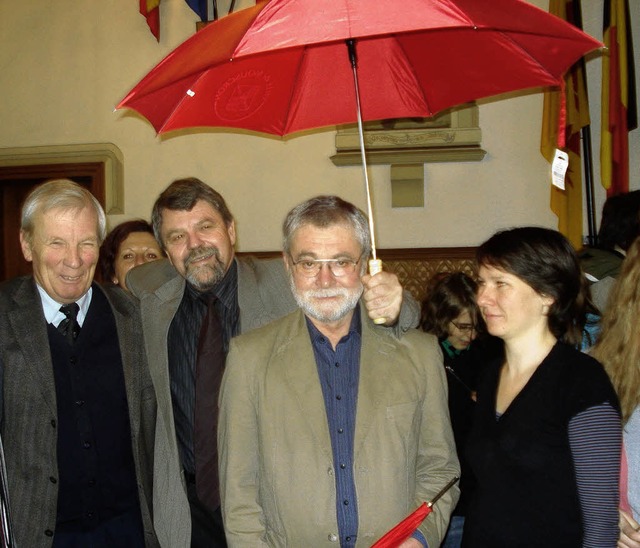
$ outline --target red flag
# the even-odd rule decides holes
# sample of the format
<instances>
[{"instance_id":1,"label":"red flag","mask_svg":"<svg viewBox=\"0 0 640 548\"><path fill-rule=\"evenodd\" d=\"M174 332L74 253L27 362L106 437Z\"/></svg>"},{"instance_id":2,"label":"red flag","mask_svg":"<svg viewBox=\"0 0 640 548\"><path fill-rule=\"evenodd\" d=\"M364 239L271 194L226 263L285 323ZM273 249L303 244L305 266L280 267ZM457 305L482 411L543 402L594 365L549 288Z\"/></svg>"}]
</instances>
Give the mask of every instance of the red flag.
<instances>
[{"instance_id":1,"label":"red flag","mask_svg":"<svg viewBox=\"0 0 640 548\"><path fill-rule=\"evenodd\" d=\"M629 192L629 174L628 132L637 127L637 114L634 66L628 0L605 0L603 19L604 42L609 51L603 56L602 71L602 101L601 160L601 179L608 196Z\"/></svg>"},{"instance_id":2,"label":"red flag","mask_svg":"<svg viewBox=\"0 0 640 548\"><path fill-rule=\"evenodd\" d=\"M565 83L564 88L545 92L541 140L541 153L551 163L554 158L556 147L562 147L569 157L568 169L565 178L565 190L551 186L550 207L558 218L558 230L568 238L577 250L582 246L582 211L583 207L582 186L581 134L582 128L590 124L589 110L584 60L580 59L564 76ZM581 13L579 0L550 0L549 9L550 13L580 28ZM564 123L560 123L563 95L566 111Z\"/></svg>"},{"instance_id":3,"label":"red flag","mask_svg":"<svg viewBox=\"0 0 640 548\"><path fill-rule=\"evenodd\" d=\"M140 12L146 19L149 27L152 33L159 42L160 32L159 9L160 0L140 0Z\"/></svg>"}]
</instances>

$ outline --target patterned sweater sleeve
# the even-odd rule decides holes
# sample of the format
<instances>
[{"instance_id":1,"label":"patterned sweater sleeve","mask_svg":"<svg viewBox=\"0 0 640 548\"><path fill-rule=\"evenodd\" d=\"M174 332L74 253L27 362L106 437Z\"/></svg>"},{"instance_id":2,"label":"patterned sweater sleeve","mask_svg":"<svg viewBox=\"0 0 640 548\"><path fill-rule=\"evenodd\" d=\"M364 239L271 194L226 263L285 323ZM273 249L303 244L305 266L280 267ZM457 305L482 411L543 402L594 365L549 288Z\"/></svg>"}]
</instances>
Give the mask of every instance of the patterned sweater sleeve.
<instances>
[{"instance_id":1,"label":"patterned sweater sleeve","mask_svg":"<svg viewBox=\"0 0 640 548\"><path fill-rule=\"evenodd\" d=\"M610 403L603 403L588 408L574 416L569 423L569 441L576 474L578 493L584 524L583 548L603 548L616 546L619 533L618 528L618 486L620 469L621 427L619 414Z\"/></svg>"}]
</instances>

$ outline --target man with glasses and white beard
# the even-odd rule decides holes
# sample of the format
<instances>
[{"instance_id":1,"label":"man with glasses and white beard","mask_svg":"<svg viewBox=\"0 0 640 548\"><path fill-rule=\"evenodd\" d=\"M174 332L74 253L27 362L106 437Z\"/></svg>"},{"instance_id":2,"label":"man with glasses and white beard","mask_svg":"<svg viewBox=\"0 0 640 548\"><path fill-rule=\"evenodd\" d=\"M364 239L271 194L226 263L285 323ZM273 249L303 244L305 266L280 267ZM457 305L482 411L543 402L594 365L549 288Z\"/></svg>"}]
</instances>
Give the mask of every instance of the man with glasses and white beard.
<instances>
[{"instance_id":1,"label":"man with glasses and white beard","mask_svg":"<svg viewBox=\"0 0 640 548\"><path fill-rule=\"evenodd\" d=\"M221 389L219 431L221 499L228 546L320 546L330 541L343 548L369 546L420 504L431 499L460 472L448 415L442 355L435 337L413 330L398 338L368 318L361 303L363 288L361 279L370 250L368 223L363 213L351 204L333 196L319 196L292 209L284 223L284 258L292 292L300 310L232 341ZM456 487L440 498L435 511L402 546L438 547L446 531L450 513L459 495Z\"/></svg>"}]
</instances>

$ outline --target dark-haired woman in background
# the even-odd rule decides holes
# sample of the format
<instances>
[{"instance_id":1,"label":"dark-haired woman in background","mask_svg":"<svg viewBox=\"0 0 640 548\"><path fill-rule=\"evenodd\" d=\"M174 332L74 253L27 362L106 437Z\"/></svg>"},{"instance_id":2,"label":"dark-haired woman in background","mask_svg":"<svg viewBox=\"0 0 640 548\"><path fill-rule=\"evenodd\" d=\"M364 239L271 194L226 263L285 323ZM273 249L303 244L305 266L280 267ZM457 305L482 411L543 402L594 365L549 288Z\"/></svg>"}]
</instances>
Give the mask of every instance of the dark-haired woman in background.
<instances>
[{"instance_id":1,"label":"dark-haired woman in background","mask_svg":"<svg viewBox=\"0 0 640 548\"><path fill-rule=\"evenodd\" d=\"M441 546L443 548L460 548L462 539L467 503L475 482L464 453L464 449L470 428L475 407L475 393L480 372L488 361L499 354L501 345L499 339L485 337L483 322L475 300L476 296L477 284L471 277L462 272L437 273L430 281L430 285L422 305L421 324L422 329L437 336L443 353L448 385L448 404L455 441L461 467L460 498L452 514L447 534Z\"/></svg>"},{"instance_id":2,"label":"dark-haired woman in background","mask_svg":"<svg viewBox=\"0 0 640 548\"><path fill-rule=\"evenodd\" d=\"M99 268L104 282L119 285L122 289L127 290L125 279L126 275L133 267L162 258L164 254L154 236L152 227L148 222L139 219L124 222L113 228L107 236L100 249Z\"/></svg>"},{"instance_id":3,"label":"dark-haired woman in background","mask_svg":"<svg viewBox=\"0 0 640 548\"><path fill-rule=\"evenodd\" d=\"M615 547L618 539L618 488L621 434L618 400L611 384L600 363L575 349L582 337L587 297L577 256L567 239L556 231L534 227L525 227L499 232L478 248L479 283L477 301L489 332L505 341L504 358L489 366L479 386L477 410L466 453L478 481L466 517L463 545L473 547Z\"/></svg>"}]
</instances>

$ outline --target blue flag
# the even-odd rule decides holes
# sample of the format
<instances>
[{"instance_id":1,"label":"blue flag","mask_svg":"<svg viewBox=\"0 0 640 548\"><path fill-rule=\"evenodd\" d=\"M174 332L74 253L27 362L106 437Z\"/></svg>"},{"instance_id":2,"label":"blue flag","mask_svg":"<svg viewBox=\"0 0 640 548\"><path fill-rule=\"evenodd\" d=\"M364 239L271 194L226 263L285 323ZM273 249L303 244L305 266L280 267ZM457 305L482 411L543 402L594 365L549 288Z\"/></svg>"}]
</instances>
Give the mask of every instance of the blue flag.
<instances>
[{"instance_id":1,"label":"blue flag","mask_svg":"<svg viewBox=\"0 0 640 548\"><path fill-rule=\"evenodd\" d=\"M206 21L208 19L207 8L207 0L186 0L187 3L192 10L199 16L202 21Z\"/></svg>"}]
</instances>

